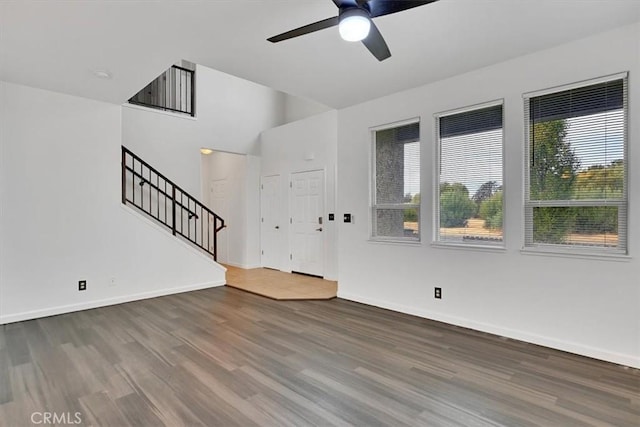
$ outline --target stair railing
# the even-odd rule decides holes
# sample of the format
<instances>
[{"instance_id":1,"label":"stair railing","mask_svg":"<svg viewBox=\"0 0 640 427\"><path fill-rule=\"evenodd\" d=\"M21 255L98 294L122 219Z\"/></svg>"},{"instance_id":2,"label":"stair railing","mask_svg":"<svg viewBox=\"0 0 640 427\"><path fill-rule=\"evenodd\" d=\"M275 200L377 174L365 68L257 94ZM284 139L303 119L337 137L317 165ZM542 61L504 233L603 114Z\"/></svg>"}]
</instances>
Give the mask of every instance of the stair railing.
<instances>
[{"instance_id":1,"label":"stair railing","mask_svg":"<svg viewBox=\"0 0 640 427\"><path fill-rule=\"evenodd\" d=\"M217 235L225 226L224 219L216 214L128 149L122 145L122 203L132 205L161 224L169 228L174 236L180 236L205 251L217 261Z\"/></svg>"}]
</instances>

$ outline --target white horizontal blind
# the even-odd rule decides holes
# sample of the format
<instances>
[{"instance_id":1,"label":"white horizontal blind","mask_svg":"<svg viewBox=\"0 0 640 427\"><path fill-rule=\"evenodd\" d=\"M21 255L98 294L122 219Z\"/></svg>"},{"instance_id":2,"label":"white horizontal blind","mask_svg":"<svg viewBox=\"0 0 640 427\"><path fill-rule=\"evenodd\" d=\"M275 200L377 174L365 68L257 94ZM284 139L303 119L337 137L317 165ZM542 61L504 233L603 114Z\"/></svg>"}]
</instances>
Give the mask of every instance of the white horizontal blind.
<instances>
[{"instance_id":1,"label":"white horizontal blind","mask_svg":"<svg viewBox=\"0 0 640 427\"><path fill-rule=\"evenodd\" d=\"M627 253L627 177L626 165L627 135L627 78L618 76L614 79L534 97L525 97L526 136L525 225L525 247L554 247L569 250Z\"/></svg>"},{"instance_id":2,"label":"white horizontal blind","mask_svg":"<svg viewBox=\"0 0 640 427\"><path fill-rule=\"evenodd\" d=\"M438 155L437 210L436 242L447 243L503 246L503 233L502 229L504 216L503 201L503 104L493 104L451 114L444 113L437 116Z\"/></svg>"},{"instance_id":3,"label":"white horizontal blind","mask_svg":"<svg viewBox=\"0 0 640 427\"><path fill-rule=\"evenodd\" d=\"M374 131L374 172L372 218L372 237L376 239L401 240L420 240L420 163L419 122Z\"/></svg>"}]
</instances>

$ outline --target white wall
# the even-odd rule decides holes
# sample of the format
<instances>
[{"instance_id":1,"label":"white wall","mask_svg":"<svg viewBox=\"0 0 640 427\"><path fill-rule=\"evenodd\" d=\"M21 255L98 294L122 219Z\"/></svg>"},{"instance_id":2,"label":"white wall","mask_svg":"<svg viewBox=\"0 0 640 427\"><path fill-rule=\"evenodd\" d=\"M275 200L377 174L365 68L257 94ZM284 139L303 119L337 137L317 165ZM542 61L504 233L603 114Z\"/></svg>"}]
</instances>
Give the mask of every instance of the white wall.
<instances>
[{"instance_id":1,"label":"white wall","mask_svg":"<svg viewBox=\"0 0 640 427\"><path fill-rule=\"evenodd\" d=\"M283 123L285 95L281 92L202 66L196 66L196 119L127 105L122 110L122 143L192 195L201 194L201 177L199 148L208 147L216 150L244 154L248 153L256 154L260 132Z\"/></svg>"},{"instance_id":2,"label":"white wall","mask_svg":"<svg viewBox=\"0 0 640 427\"><path fill-rule=\"evenodd\" d=\"M0 236L0 323L4 323L215 285L224 285L224 269L209 259L121 204L120 183L121 107L113 105L8 83L0 82ZM87 291L78 292L78 280L87 280ZM109 285L113 277L116 285Z\"/></svg>"},{"instance_id":3,"label":"white wall","mask_svg":"<svg viewBox=\"0 0 640 427\"><path fill-rule=\"evenodd\" d=\"M318 103L314 101L290 95L286 95L284 101L284 123L289 123L329 111L331 110L331 108L323 104Z\"/></svg>"},{"instance_id":4,"label":"white wall","mask_svg":"<svg viewBox=\"0 0 640 427\"><path fill-rule=\"evenodd\" d=\"M261 136L261 176L280 175L282 206L281 212L284 236L289 236L289 227L290 207L288 202L290 177L292 173L313 170L324 170L326 193L325 205L324 242L324 264L325 268L324 277L333 280L337 280L337 258L336 253L337 243L336 222L327 221L327 213L336 213L336 196L337 112L333 110L263 132ZM290 251L290 238L283 239L285 245L281 254L281 271L291 271L290 263L288 255ZM312 160L304 160L312 156Z\"/></svg>"},{"instance_id":5,"label":"white wall","mask_svg":"<svg viewBox=\"0 0 640 427\"><path fill-rule=\"evenodd\" d=\"M640 367L640 252L640 148L640 123L637 119L640 102L640 26L634 25L585 39L339 111L338 130L338 213L350 212L356 216L353 224L339 223L339 296L375 305L628 365ZM520 252L523 245L523 93L616 73L630 70L629 134L630 228L629 259L619 261L526 255ZM430 245L433 236L432 209L434 173L434 113L494 100L504 98L505 111L506 213L505 233L507 250L503 252L437 248ZM422 245L381 244L369 241L371 127L417 116L421 117L422 194L431 194L422 198ZM443 300L433 299L433 286L443 287ZM311 127L300 135L313 132Z\"/></svg>"},{"instance_id":6,"label":"white wall","mask_svg":"<svg viewBox=\"0 0 640 427\"><path fill-rule=\"evenodd\" d=\"M207 206L223 218L227 227L219 234L219 252L218 261L242 268L255 268L260 266L259 251L259 181L260 159L252 155L244 155L214 151L211 155L202 155L202 184L203 192L202 199ZM224 209L216 204L212 199L210 191L211 183L215 180L225 180L226 189L225 196L226 205Z\"/></svg>"}]
</instances>

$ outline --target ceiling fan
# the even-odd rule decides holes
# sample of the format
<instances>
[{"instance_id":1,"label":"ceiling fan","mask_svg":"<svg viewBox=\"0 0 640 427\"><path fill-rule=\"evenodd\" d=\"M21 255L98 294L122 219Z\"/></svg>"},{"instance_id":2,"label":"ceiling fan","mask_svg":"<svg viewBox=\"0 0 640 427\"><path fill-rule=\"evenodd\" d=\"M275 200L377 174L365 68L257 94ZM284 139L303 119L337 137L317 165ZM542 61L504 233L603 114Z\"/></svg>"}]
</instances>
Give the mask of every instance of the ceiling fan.
<instances>
[{"instance_id":1,"label":"ceiling fan","mask_svg":"<svg viewBox=\"0 0 640 427\"><path fill-rule=\"evenodd\" d=\"M338 25L341 37L347 41L361 41L367 48L380 62L392 56L390 51L381 33L373 22L372 18L391 14L431 3L438 0L332 0L339 10L338 16L332 17L285 32L267 39L269 42L275 43Z\"/></svg>"}]
</instances>

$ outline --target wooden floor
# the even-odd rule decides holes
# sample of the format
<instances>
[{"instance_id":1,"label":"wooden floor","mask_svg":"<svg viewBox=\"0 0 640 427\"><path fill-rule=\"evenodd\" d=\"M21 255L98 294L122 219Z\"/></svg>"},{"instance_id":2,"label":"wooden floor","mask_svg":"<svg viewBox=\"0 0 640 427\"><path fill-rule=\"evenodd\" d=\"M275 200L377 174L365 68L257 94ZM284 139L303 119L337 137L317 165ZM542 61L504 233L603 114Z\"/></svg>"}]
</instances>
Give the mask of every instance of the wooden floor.
<instances>
[{"instance_id":1,"label":"wooden floor","mask_svg":"<svg viewBox=\"0 0 640 427\"><path fill-rule=\"evenodd\" d=\"M225 265L227 269L226 276L228 286L243 290L278 300L323 300L335 298L337 294L337 282L299 274L292 274L266 268L246 269Z\"/></svg>"},{"instance_id":2,"label":"wooden floor","mask_svg":"<svg viewBox=\"0 0 640 427\"><path fill-rule=\"evenodd\" d=\"M227 287L221 287L2 326L0 330L0 426L28 426L33 412L78 413L84 425L109 426L170 426L193 425L218 426L323 426L328 425L387 426L638 426L640 421L640 371L338 299L323 301L276 301Z\"/></svg>"}]
</instances>

